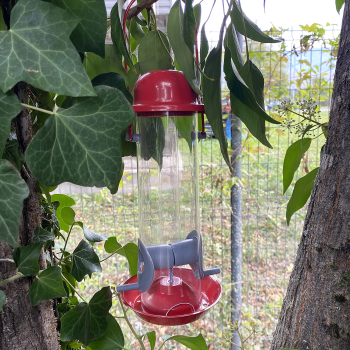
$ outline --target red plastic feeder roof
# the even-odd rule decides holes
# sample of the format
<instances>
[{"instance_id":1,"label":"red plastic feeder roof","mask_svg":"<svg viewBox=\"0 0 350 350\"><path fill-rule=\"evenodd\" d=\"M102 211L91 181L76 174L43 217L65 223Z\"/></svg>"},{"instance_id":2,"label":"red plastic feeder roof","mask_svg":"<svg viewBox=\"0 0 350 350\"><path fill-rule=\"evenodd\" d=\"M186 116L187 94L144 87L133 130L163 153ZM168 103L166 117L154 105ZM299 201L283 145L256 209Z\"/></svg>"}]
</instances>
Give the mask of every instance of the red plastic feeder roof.
<instances>
[{"instance_id":1,"label":"red plastic feeder roof","mask_svg":"<svg viewBox=\"0 0 350 350\"><path fill-rule=\"evenodd\" d=\"M204 105L197 103L197 95L190 86L182 72L174 70L159 70L147 73L141 76L135 84L134 93L134 102L133 107L136 112L204 112Z\"/></svg>"},{"instance_id":2,"label":"red plastic feeder roof","mask_svg":"<svg viewBox=\"0 0 350 350\"><path fill-rule=\"evenodd\" d=\"M222 294L222 287L215 277L207 276L202 281L195 279L192 269L174 267L174 275L179 274L176 272L181 270L182 283L186 284L186 288L179 295L179 289L176 282L172 289L165 281L170 277L164 275L162 270L155 270L155 281L148 291L142 294L137 290L133 290L121 293L121 297L124 304L131 309L142 319L153 324L171 326L182 325L193 322L203 317L208 311L212 307L218 302ZM128 284L137 282L137 274L124 283ZM195 287L200 283L200 288Z\"/></svg>"}]
</instances>

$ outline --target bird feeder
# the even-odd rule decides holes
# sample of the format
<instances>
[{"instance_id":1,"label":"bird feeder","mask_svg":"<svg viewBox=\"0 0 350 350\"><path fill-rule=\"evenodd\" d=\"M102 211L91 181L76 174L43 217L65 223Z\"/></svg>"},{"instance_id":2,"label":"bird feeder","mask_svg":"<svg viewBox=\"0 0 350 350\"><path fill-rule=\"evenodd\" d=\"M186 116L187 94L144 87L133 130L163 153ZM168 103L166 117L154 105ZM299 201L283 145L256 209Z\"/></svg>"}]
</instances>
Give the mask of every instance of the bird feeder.
<instances>
[{"instance_id":1,"label":"bird feeder","mask_svg":"<svg viewBox=\"0 0 350 350\"><path fill-rule=\"evenodd\" d=\"M192 322L203 316L220 298L222 291L221 285L212 275L220 273L218 268L204 270L203 265L202 238L200 231L199 196L199 178L198 139L205 137L204 129L198 133L198 114L204 112L204 106L198 103L198 98L181 71L150 71L140 77L135 86L133 107L136 113L136 131L133 135L130 129L127 139L137 143L138 200L139 210L138 273L117 288L125 305L129 307L143 319L151 323L162 325L179 325Z\"/></svg>"}]
</instances>

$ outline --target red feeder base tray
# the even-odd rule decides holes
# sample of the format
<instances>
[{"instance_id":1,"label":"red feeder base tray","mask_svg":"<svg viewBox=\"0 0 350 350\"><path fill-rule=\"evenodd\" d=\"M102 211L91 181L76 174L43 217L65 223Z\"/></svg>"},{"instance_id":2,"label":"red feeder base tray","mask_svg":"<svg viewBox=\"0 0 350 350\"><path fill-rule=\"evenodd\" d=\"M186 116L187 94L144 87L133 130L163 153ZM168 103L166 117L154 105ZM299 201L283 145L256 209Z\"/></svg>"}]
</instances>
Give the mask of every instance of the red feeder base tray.
<instances>
[{"instance_id":1,"label":"red feeder base tray","mask_svg":"<svg viewBox=\"0 0 350 350\"><path fill-rule=\"evenodd\" d=\"M137 290L122 292L121 295L122 300L125 305L130 308L142 319L149 323L160 325L173 326L182 325L196 321L205 315L210 308L218 302L222 294L222 287L215 277L207 276L201 281L195 278L192 270L187 268L180 268L174 267L174 276L181 276L183 282L196 289L199 295L199 307L193 312L188 312L183 314L169 315L164 315L154 314L147 312L145 307L141 301L141 293ZM164 270L156 270L154 280L156 281L161 277L166 275ZM126 281L125 284L137 283L137 274ZM170 298L176 298L174 294Z\"/></svg>"}]
</instances>

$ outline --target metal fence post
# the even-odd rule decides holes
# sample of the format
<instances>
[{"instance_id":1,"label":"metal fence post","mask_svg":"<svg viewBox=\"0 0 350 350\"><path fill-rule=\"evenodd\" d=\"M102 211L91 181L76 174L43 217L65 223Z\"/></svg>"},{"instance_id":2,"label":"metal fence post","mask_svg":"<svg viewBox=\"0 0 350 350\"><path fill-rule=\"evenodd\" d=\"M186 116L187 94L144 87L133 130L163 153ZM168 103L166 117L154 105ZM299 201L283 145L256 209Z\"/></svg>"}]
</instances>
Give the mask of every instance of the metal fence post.
<instances>
[{"instance_id":1,"label":"metal fence post","mask_svg":"<svg viewBox=\"0 0 350 350\"><path fill-rule=\"evenodd\" d=\"M233 324L237 320L241 320L241 287L242 275L241 271L242 267L242 243L241 228L242 224L241 217L241 188L239 184L234 184L231 189L231 271L231 281L232 285L231 289L232 307L231 319ZM240 179L241 177L241 158L240 156L242 144L242 138L241 131L242 121L234 115L231 116L231 147L233 151L231 161L234 171L234 176ZM240 346L240 339L237 333L234 330L232 337L232 342ZM231 346L231 350L238 350L239 348L232 344Z\"/></svg>"}]
</instances>

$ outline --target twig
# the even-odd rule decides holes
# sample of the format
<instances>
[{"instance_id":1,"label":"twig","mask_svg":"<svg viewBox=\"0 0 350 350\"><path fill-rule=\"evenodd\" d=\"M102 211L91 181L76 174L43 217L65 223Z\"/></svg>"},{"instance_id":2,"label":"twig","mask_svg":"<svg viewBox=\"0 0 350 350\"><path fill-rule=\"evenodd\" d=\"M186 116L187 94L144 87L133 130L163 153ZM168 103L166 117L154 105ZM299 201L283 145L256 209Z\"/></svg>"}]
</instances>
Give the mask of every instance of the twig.
<instances>
[{"instance_id":1,"label":"twig","mask_svg":"<svg viewBox=\"0 0 350 350\"><path fill-rule=\"evenodd\" d=\"M154 3L158 1L159 0L143 0L135 6L131 8L127 16L127 19L130 19L137 16L141 11L147 8L150 8Z\"/></svg>"},{"instance_id":2,"label":"twig","mask_svg":"<svg viewBox=\"0 0 350 350\"><path fill-rule=\"evenodd\" d=\"M72 229L74 225L74 222L72 226L71 226L67 237L65 243L62 253L61 257L59 261L58 265L60 265L63 259L65 250L68 242L69 237L71 233Z\"/></svg>"},{"instance_id":3,"label":"twig","mask_svg":"<svg viewBox=\"0 0 350 350\"><path fill-rule=\"evenodd\" d=\"M14 263L16 262L12 259L6 258L2 259L0 259L0 262L7 262Z\"/></svg>"},{"instance_id":4,"label":"twig","mask_svg":"<svg viewBox=\"0 0 350 350\"><path fill-rule=\"evenodd\" d=\"M316 124L317 125L323 127L321 126L325 126L326 123L320 123L316 121L306 117L303 115L299 113L292 110L286 109L285 110L295 114L303 118L304 118L304 119Z\"/></svg>"}]
</instances>

